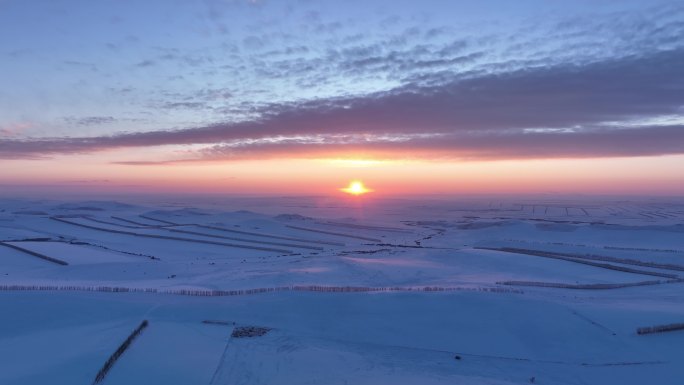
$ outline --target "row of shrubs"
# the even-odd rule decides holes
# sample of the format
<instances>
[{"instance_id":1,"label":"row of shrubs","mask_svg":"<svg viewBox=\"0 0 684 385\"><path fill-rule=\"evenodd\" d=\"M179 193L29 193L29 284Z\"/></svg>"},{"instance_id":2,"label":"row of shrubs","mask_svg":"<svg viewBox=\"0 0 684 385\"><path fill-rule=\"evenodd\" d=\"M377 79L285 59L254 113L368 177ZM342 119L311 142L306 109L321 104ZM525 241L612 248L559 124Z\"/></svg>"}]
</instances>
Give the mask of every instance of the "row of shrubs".
<instances>
[{"instance_id":1,"label":"row of shrubs","mask_svg":"<svg viewBox=\"0 0 684 385\"><path fill-rule=\"evenodd\" d=\"M120 250L116 250L105 246L84 241L72 240L68 240L61 238L26 238L4 241L0 242L0 243L15 242L57 242L66 243L74 245L83 245L90 246L125 254L144 257L149 258L153 260L160 260L160 258L153 256L141 253L137 253L126 251ZM56 259L56 258L44 256L40 257L46 257L52 259ZM62 261L64 264L68 264L66 262Z\"/></svg>"},{"instance_id":2,"label":"row of shrubs","mask_svg":"<svg viewBox=\"0 0 684 385\"><path fill-rule=\"evenodd\" d=\"M684 266L680 265L637 260L633 259L612 257L610 256L604 256L592 254L581 255L577 255L569 254L569 256L594 260L599 260L603 261L620 263L624 264L655 268L669 270L684 271Z\"/></svg>"},{"instance_id":3,"label":"row of shrubs","mask_svg":"<svg viewBox=\"0 0 684 385\"><path fill-rule=\"evenodd\" d=\"M682 251L680 250L668 249L660 249L638 248L628 247L608 246L604 246L604 249L618 250L633 251L657 252L668 253L682 253Z\"/></svg>"},{"instance_id":4,"label":"row of shrubs","mask_svg":"<svg viewBox=\"0 0 684 385\"><path fill-rule=\"evenodd\" d=\"M125 224L116 223L95 218L91 216L84 215L79 217L93 222L110 225L122 227L126 228L139 229L144 228L140 226L123 225Z\"/></svg>"},{"instance_id":5,"label":"row of shrubs","mask_svg":"<svg viewBox=\"0 0 684 385\"><path fill-rule=\"evenodd\" d=\"M637 328L637 334L641 335L645 334L649 334L667 332L680 330L684 330L684 323L672 323L672 324L652 326L648 327L641 327Z\"/></svg>"},{"instance_id":6,"label":"row of shrubs","mask_svg":"<svg viewBox=\"0 0 684 385\"><path fill-rule=\"evenodd\" d=\"M154 260L162 260L159 258L151 255L140 253L131 252L127 251L114 249L101 245L83 241L68 241L68 243L76 245L84 245L101 248L107 250L125 254L130 255L144 257Z\"/></svg>"},{"instance_id":7,"label":"row of shrubs","mask_svg":"<svg viewBox=\"0 0 684 385\"><path fill-rule=\"evenodd\" d=\"M180 225L177 223L171 222L166 220L162 220L160 219L154 218L144 215L140 214L139 217L153 221L154 221L169 225Z\"/></svg>"},{"instance_id":8,"label":"row of shrubs","mask_svg":"<svg viewBox=\"0 0 684 385\"><path fill-rule=\"evenodd\" d=\"M678 275L665 273L642 270L630 268L622 266L618 266L606 263L601 263L588 261L585 256L584 259L580 256L565 256L561 254L551 252L507 247L498 248L482 247L476 247L476 249L480 249L500 251L528 255L562 260L612 270L625 272L629 273L646 275L662 277L672 279L678 278Z\"/></svg>"},{"instance_id":9,"label":"row of shrubs","mask_svg":"<svg viewBox=\"0 0 684 385\"><path fill-rule=\"evenodd\" d=\"M438 287L434 286L422 287L353 287L319 286L312 285L308 286L292 286L290 290L297 291L309 291L332 292L372 292L413 291L434 292L457 291L477 291L486 292L509 293L522 293L522 291L496 287L475 287L471 288L465 287Z\"/></svg>"},{"instance_id":10,"label":"row of shrubs","mask_svg":"<svg viewBox=\"0 0 684 385\"><path fill-rule=\"evenodd\" d=\"M216 245L240 248L283 253L292 253L291 250L273 248L257 246L245 245L196 239L152 234L145 234L128 231L111 229L92 226L67 220L61 217L49 217L52 219L64 223L81 227L105 232L151 238L171 240L205 244Z\"/></svg>"},{"instance_id":11,"label":"row of shrubs","mask_svg":"<svg viewBox=\"0 0 684 385\"><path fill-rule=\"evenodd\" d=\"M69 285L65 286L47 285L0 285L0 291L83 291L106 292L119 292L124 293L129 292L169 294L191 296L228 296L258 294L271 292L294 291L323 292L436 292L459 291L472 291L502 293L513 293L522 294L520 290L496 287L476 287L472 288L464 287L378 287L328 286L311 285L303 286L287 286L263 288L232 290L209 290L141 288L94 286L77 286Z\"/></svg>"},{"instance_id":12,"label":"row of shrubs","mask_svg":"<svg viewBox=\"0 0 684 385\"><path fill-rule=\"evenodd\" d=\"M61 265L69 265L66 261L51 257L20 247L10 244L11 243L0 242L0 246L3 246L14 249L23 253L28 254L53 263Z\"/></svg>"},{"instance_id":13,"label":"row of shrubs","mask_svg":"<svg viewBox=\"0 0 684 385\"><path fill-rule=\"evenodd\" d=\"M537 250L517 248L508 248L512 250L523 250L531 252L537 252L565 257L585 259L596 260L648 267L671 270L684 271L684 266L675 264L666 264L627 258L622 258L592 254L577 254L569 253L553 252L542 250ZM675 253L679 251L675 250L661 249L650 249L632 248L620 247L604 246L604 249L608 249L632 251L648 251L671 252ZM584 245L577 245L558 243L553 243L551 244L578 246L586 246Z\"/></svg>"},{"instance_id":14,"label":"row of shrubs","mask_svg":"<svg viewBox=\"0 0 684 385\"><path fill-rule=\"evenodd\" d=\"M522 281L509 281L497 282L497 284L507 285L522 286L547 287L552 288L583 289L613 289L639 286L656 285L666 283L682 282L682 280L672 280L666 281L655 280L651 281L645 281L630 283L607 283L585 284L571 284L548 282Z\"/></svg>"},{"instance_id":15,"label":"row of shrubs","mask_svg":"<svg viewBox=\"0 0 684 385\"><path fill-rule=\"evenodd\" d=\"M672 253L684 253L682 250L668 249L646 248L627 247L613 246L604 246L601 248L608 250L636 251L647 252ZM556 242L541 242L509 238L503 240L510 242L533 244L546 244L562 246L585 247L593 247L586 244L578 243Z\"/></svg>"},{"instance_id":16,"label":"row of shrubs","mask_svg":"<svg viewBox=\"0 0 684 385\"><path fill-rule=\"evenodd\" d=\"M253 243L257 243L263 245L269 245L299 248L317 250L323 250L323 248L314 246L292 244L290 243L281 243L258 240L222 236L218 235L170 228L170 225L162 226L136 226L126 225L105 221L88 216L82 216L81 218L99 223L100 223L118 226L126 228L137 229L149 229L164 228L166 231L185 234L197 235L205 237L224 239L242 242ZM176 239L180 239L182 238L169 237ZM168 237L167 235L162 237Z\"/></svg>"},{"instance_id":17,"label":"row of shrubs","mask_svg":"<svg viewBox=\"0 0 684 385\"><path fill-rule=\"evenodd\" d=\"M103 366L98 372L92 384L97 384L103 381L109 371L114 364L123 353L128 349L131 344L141 333L148 325L148 321L144 319L141 323L127 338L118 348L108 359Z\"/></svg>"},{"instance_id":18,"label":"row of shrubs","mask_svg":"<svg viewBox=\"0 0 684 385\"><path fill-rule=\"evenodd\" d=\"M632 265L655 268L670 270L684 271L684 266L673 264L666 264L654 262L637 260L636 259L622 258L592 254L577 254L553 252L534 250L520 249L518 250L523 250L565 257L604 261Z\"/></svg>"}]
</instances>

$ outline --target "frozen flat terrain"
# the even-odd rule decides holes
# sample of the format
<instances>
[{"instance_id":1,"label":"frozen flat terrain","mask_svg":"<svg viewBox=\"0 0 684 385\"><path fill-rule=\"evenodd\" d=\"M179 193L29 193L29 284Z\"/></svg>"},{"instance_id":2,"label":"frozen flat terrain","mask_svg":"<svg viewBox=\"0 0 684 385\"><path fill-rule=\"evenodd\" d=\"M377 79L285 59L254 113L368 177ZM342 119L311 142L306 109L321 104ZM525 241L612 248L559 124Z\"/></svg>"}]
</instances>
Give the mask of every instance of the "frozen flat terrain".
<instances>
[{"instance_id":1,"label":"frozen flat terrain","mask_svg":"<svg viewBox=\"0 0 684 385\"><path fill-rule=\"evenodd\" d=\"M148 324L107 372L102 384L568 384L681 384L684 378L684 330L638 335L638 327L684 323L684 199L553 198L444 200L307 198L151 199L100 201L0 200L0 384L91 384L109 357L145 319ZM241 336L250 327L263 328L263 335Z\"/></svg>"}]
</instances>

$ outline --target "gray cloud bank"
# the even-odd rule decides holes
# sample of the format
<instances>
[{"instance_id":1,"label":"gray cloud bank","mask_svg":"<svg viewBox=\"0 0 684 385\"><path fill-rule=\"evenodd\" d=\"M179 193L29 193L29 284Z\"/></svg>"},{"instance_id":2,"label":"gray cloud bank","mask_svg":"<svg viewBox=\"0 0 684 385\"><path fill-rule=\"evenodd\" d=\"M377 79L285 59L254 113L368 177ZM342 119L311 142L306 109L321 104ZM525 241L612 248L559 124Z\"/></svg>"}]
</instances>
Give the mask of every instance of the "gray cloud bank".
<instances>
[{"instance_id":1,"label":"gray cloud bank","mask_svg":"<svg viewBox=\"0 0 684 385\"><path fill-rule=\"evenodd\" d=\"M510 159L517 158L597 157L684 154L684 128L681 124L684 108L684 49L672 49L586 63L542 65L501 73L460 74L437 74L416 83L389 91L361 96L317 100L299 103L270 105L261 108L258 119L236 123L217 124L194 128L138 133L134 132L108 136L22 139L0 138L0 159L40 158L61 154L85 153L118 148L194 144L207 144L207 149L197 152L193 158L200 160L283 157L309 157L353 152L392 158ZM679 122L661 123L656 119L663 116L681 117Z\"/></svg>"}]
</instances>

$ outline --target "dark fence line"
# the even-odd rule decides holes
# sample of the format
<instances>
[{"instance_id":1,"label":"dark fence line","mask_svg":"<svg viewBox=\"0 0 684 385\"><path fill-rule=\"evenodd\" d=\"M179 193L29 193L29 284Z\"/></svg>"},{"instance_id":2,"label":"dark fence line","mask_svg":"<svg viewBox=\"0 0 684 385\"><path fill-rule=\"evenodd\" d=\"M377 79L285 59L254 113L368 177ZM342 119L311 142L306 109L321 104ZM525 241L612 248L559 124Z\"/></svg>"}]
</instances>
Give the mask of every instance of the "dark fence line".
<instances>
[{"instance_id":1,"label":"dark fence line","mask_svg":"<svg viewBox=\"0 0 684 385\"><path fill-rule=\"evenodd\" d=\"M121 230L108 229L84 224L70 221L59 217L50 217L51 219L68 224L86 228L105 232L151 238L189 242L223 246L239 248L282 253L293 253L289 250L246 245L242 245L230 243L196 239L192 238L188 238L169 236L150 234L145 234Z\"/></svg>"},{"instance_id":2,"label":"dark fence line","mask_svg":"<svg viewBox=\"0 0 684 385\"><path fill-rule=\"evenodd\" d=\"M27 238L23 239L4 240L0 242L49 242L64 243L74 245L82 245L100 248L106 250L129 255L144 257L154 260L160 260L160 258L146 254L126 251L110 248L105 246L84 241L75 240L71 240L56 238Z\"/></svg>"},{"instance_id":3,"label":"dark fence line","mask_svg":"<svg viewBox=\"0 0 684 385\"><path fill-rule=\"evenodd\" d=\"M594 260L632 265L655 268L669 270L684 271L684 266L675 264L667 264L648 261L644 261L628 258L622 258L592 254L579 254L555 252L540 250L510 248L516 250L523 250L531 252L553 255L564 257Z\"/></svg>"},{"instance_id":4,"label":"dark fence line","mask_svg":"<svg viewBox=\"0 0 684 385\"><path fill-rule=\"evenodd\" d=\"M369 241L374 242L381 242L380 239L365 237L354 235L342 233L327 231L297 226L290 225L286 225L286 227L299 230L319 233L332 235Z\"/></svg>"},{"instance_id":5,"label":"dark fence line","mask_svg":"<svg viewBox=\"0 0 684 385\"><path fill-rule=\"evenodd\" d=\"M237 241L251 243L263 244L277 246L289 247L322 251L324 248L316 246L312 246L297 244L277 242L265 241L250 239L240 238L218 235L204 233L186 230L167 228L163 229L170 232L182 233L201 236L213 238L232 240Z\"/></svg>"},{"instance_id":6,"label":"dark fence line","mask_svg":"<svg viewBox=\"0 0 684 385\"><path fill-rule=\"evenodd\" d=\"M592 284L571 284L548 282L524 281L507 281L497 282L497 284L505 285L520 286L542 287L555 288L578 289L598 290L605 289L613 289L630 287L641 286L655 285L671 283L677 283L684 282L684 280L677 279L675 280L665 280L667 281L659 280L645 281L630 283L610 283L606 284L602 283Z\"/></svg>"},{"instance_id":7,"label":"dark fence line","mask_svg":"<svg viewBox=\"0 0 684 385\"><path fill-rule=\"evenodd\" d=\"M113 225L126 228L137 229L149 229L162 230L177 233L195 235L212 238L232 240L242 242L276 246L290 247L322 251L325 250L321 247L305 245L289 243L275 242L263 241L251 239L232 237L205 233L174 228L171 228L171 226L177 227L177 225L168 225L164 226L156 225L141 225L133 226L120 224L101 220L88 216L83 216L84 219L90 220L99 223ZM112 218L118 219L123 221L132 222L122 218L112 216Z\"/></svg>"},{"instance_id":8,"label":"dark fence line","mask_svg":"<svg viewBox=\"0 0 684 385\"><path fill-rule=\"evenodd\" d=\"M413 230L409 229L393 227L375 226L355 224L337 222L329 221L323 222L314 222L317 224L339 227L355 229L368 230L372 230L389 232L413 233Z\"/></svg>"},{"instance_id":9,"label":"dark fence line","mask_svg":"<svg viewBox=\"0 0 684 385\"><path fill-rule=\"evenodd\" d=\"M45 242L52 241L55 239L48 237L40 237L38 238L29 238L9 239L1 240L0 242Z\"/></svg>"},{"instance_id":10,"label":"dark fence line","mask_svg":"<svg viewBox=\"0 0 684 385\"><path fill-rule=\"evenodd\" d=\"M684 323L672 323L672 324L652 326L648 327L641 327L637 328L637 334L641 335L658 333L674 331L680 330L684 330Z\"/></svg>"},{"instance_id":11,"label":"dark fence line","mask_svg":"<svg viewBox=\"0 0 684 385\"><path fill-rule=\"evenodd\" d=\"M159 261L161 260L161 258L154 256L142 253L131 252L127 251L110 248L109 247L84 241L66 241L66 243L77 245L85 245L100 248L106 250L129 255L150 258L148 259Z\"/></svg>"},{"instance_id":12,"label":"dark fence line","mask_svg":"<svg viewBox=\"0 0 684 385\"><path fill-rule=\"evenodd\" d=\"M604 263L593 262L575 257L569 257L560 255L550 252L535 250L524 249L505 247L500 248L486 247L475 247L475 249L491 250L504 252L542 257L561 260L612 270L644 275L654 276L672 279L677 279L678 275L636 269Z\"/></svg>"},{"instance_id":13,"label":"dark fence line","mask_svg":"<svg viewBox=\"0 0 684 385\"><path fill-rule=\"evenodd\" d=\"M148 321L144 319L141 323L127 338L118 348L108 359L103 366L98 372L94 381L93 380L93 384L96 384L102 382L109 371L114 364L124 352L128 349L131 344L141 333L148 325Z\"/></svg>"},{"instance_id":14,"label":"dark fence line","mask_svg":"<svg viewBox=\"0 0 684 385\"><path fill-rule=\"evenodd\" d=\"M651 252L666 253L684 253L682 250L670 249L644 248L629 247L611 246L602 246L603 249L610 250L633 251ZM563 246L574 246L586 248L589 247L595 247L582 243L556 242L541 242L542 243L547 244ZM506 239L509 241L524 243L532 243L539 244L540 242L536 242L529 241L517 239Z\"/></svg>"},{"instance_id":15,"label":"dark fence line","mask_svg":"<svg viewBox=\"0 0 684 385\"><path fill-rule=\"evenodd\" d=\"M638 251L654 252L669 253L680 253L684 252L684 251L672 249L659 249L637 248L627 247L609 246L605 246L602 248L606 249L613 250Z\"/></svg>"},{"instance_id":16,"label":"dark fence line","mask_svg":"<svg viewBox=\"0 0 684 385\"><path fill-rule=\"evenodd\" d=\"M136 226L122 224L103 220L95 218L91 216L85 215L79 217L93 222L110 225L120 227L133 229L137 229L152 228L152 226L148 227Z\"/></svg>"},{"instance_id":17,"label":"dark fence line","mask_svg":"<svg viewBox=\"0 0 684 385\"><path fill-rule=\"evenodd\" d=\"M597 260L638 266L654 268L668 270L680 271L684 271L684 266L675 264L663 263L652 262L626 258L620 258L608 256L594 255L596 254L579 255L569 254L569 256L573 256L576 258L581 258L593 260Z\"/></svg>"},{"instance_id":18,"label":"dark fence line","mask_svg":"<svg viewBox=\"0 0 684 385\"><path fill-rule=\"evenodd\" d=\"M274 292L297 291L312 292L350 293L373 292L442 292L463 291L523 294L521 290L497 287L436 287L432 286L420 287L370 287L336 286L305 285L247 289L227 290L174 289L139 288L99 286L55 285L0 285L0 291L81 291L123 293L149 293L207 297L247 295Z\"/></svg>"},{"instance_id":19,"label":"dark fence line","mask_svg":"<svg viewBox=\"0 0 684 385\"><path fill-rule=\"evenodd\" d=\"M344 246L344 243L299 238L273 235L239 230L229 229L221 227L192 223L183 224L160 220L142 215L138 215L142 218L163 223L166 225L151 225L115 216L111 218L137 225L144 226L148 228L159 228L166 229L170 231L174 231L170 227L191 226L208 229L226 232L259 237L286 240L307 243L313 243L338 246ZM212 236L204 233L197 233L203 235ZM179 233L184 231L175 231Z\"/></svg>"},{"instance_id":20,"label":"dark fence line","mask_svg":"<svg viewBox=\"0 0 684 385\"><path fill-rule=\"evenodd\" d=\"M235 322L224 321L218 320L204 320L201 322L205 324L220 325L235 325Z\"/></svg>"},{"instance_id":21,"label":"dark fence line","mask_svg":"<svg viewBox=\"0 0 684 385\"><path fill-rule=\"evenodd\" d=\"M111 216L112 219L114 219L132 224L148 228L156 228L163 227L163 226L151 224L144 223L131 220L116 216Z\"/></svg>"},{"instance_id":22,"label":"dark fence line","mask_svg":"<svg viewBox=\"0 0 684 385\"><path fill-rule=\"evenodd\" d=\"M139 217L150 220L162 223L169 225L178 225L180 224L164 220L154 218L144 215L139 215Z\"/></svg>"},{"instance_id":23,"label":"dark fence line","mask_svg":"<svg viewBox=\"0 0 684 385\"><path fill-rule=\"evenodd\" d=\"M257 237L277 239L306 243L313 243L338 246L344 246L344 243L315 240L273 235L239 230L229 229L215 226L193 223L179 224L168 222L168 225L147 225L140 222L133 221L126 219L112 216L112 218L119 219L119 220L135 224L147 226L149 228L161 228L177 232L185 232L183 231L170 229L173 227L192 226L207 229L244 235L256 236ZM204 233L197 233L206 236L214 236ZM141 217L156 220L149 217L146 217L141 215Z\"/></svg>"},{"instance_id":24,"label":"dark fence line","mask_svg":"<svg viewBox=\"0 0 684 385\"><path fill-rule=\"evenodd\" d=\"M292 237L272 235L270 234L263 234L259 233L240 230L229 229L221 227L201 224L196 224L187 224L187 226L192 226L209 229L226 232L269 238L287 240L300 242L322 244L326 245L341 246L345 246L345 243L330 241L326 241L311 239Z\"/></svg>"},{"instance_id":25,"label":"dark fence line","mask_svg":"<svg viewBox=\"0 0 684 385\"><path fill-rule=\"evenodd\" d=\"M69 265L66 261L51 257L32 251L18 246L3 242L0 242L0 246L3 246L14 249L21 252L34 256L47 261L61 265Z\"/></svg>"}]
</instances>

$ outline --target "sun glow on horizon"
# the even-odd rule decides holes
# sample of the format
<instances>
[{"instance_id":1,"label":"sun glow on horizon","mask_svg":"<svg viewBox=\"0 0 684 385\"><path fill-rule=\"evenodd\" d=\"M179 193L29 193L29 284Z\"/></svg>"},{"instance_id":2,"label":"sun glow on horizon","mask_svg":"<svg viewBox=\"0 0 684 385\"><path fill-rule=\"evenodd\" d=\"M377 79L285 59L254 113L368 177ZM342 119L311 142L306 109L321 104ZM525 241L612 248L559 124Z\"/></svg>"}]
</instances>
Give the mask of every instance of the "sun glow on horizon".
<instances>
[{"instance_id":1,"label":"sun glow on horizon","mask_svg":"<svg viewBox=\"0 0 684 385\"><path fill-rule=\"evenodd\" d=\"M352 180L347 187L343 188L339 190L352 195L360 195L368 193L374 191L371 189L369 189L365 187L362 181L358 180Z\"/></svg>"},{"instance_id":2,"label":"sun glow on horizon","mask_svg":"<svg viewBox=\"0 0 684 385\"><path fill-rule=\"evenodd\" d=\"M321 158L320 161L336 166L342 167L361 168L384 165L394 164L399 161L393 160L389 160L385 159L381 160L377 159L361 158Z\"/></svg>"}]
</instances>

